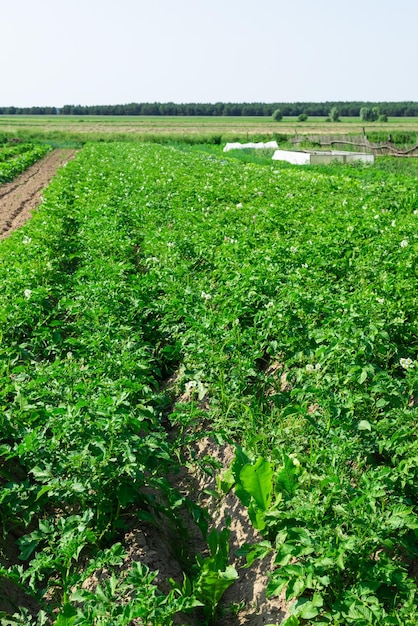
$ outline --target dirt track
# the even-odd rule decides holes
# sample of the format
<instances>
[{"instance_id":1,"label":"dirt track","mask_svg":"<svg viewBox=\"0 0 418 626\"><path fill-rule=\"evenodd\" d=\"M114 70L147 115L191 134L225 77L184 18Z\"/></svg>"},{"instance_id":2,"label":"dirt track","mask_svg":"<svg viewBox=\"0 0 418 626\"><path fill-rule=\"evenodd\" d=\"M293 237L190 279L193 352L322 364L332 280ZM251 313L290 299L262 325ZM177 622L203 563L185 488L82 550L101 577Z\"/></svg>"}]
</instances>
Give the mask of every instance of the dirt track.
<instances>
[{"instance_id":1,"label":"dirt track","mask_svg":"<svg viewBox=\"0 0 418 626\"><path fill-rule=\"evenodd\" d=\"M67 149L57 149L52 152L29 168L13 181L0 186L0 240L8 236L13 231L21 226L31 217L31 213L41 201L43 188L48 184L59 168L72 158L76 151Z\"/></svg>"}]
</instances>

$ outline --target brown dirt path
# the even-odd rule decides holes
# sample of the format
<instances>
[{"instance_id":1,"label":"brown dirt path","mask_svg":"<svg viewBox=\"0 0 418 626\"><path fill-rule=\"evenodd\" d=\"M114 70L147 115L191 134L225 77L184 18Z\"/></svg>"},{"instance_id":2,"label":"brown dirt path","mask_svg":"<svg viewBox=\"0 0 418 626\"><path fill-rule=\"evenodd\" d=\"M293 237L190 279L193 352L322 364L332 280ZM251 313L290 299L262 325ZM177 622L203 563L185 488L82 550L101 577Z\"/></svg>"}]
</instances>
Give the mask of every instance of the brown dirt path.
<instances>
[{"instance_id":1,"label":"brown dirt path","mask_svg":"<svg viewBox=\"0 0 418 626\"><path fill-rule=\"evenodd\" d=\"M31 217L31 213L41 201L43 188L48 184L59 168L66 164L75 154L77 150L69 149L56 149L30 167L24 172L11 182L0 185L0 240L10 235L13 231L21 226Z\"/></svg>"}]
</instances>

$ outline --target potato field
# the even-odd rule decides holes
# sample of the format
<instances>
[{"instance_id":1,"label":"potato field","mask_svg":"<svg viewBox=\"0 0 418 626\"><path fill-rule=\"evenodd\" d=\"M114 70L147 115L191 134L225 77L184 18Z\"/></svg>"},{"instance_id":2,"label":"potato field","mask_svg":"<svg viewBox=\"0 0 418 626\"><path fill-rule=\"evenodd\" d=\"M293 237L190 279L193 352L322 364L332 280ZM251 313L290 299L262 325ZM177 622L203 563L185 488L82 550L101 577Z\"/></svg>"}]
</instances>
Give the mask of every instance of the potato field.
<instances>
[{"instance_id":1,"label":"potato field","mask_svg":"<svg viewBox=\"0 0 418 626\"><path fill-rule=\"evenodd\" d=\"M247 162L222 154L222 147L203 148L152 144L88 142L43 191L43 201L30 221L0 243L0 624L31 626L226 625L417 626L418 384L418 167L382 158L373 166L296 166L275 162ZM128 558L132 533L152 529L178 570L167 577L150 559ZM236 526L233 513L217 524L217 511L232 494L253 531L240 542L230 542ZM248 602L241 589L245 574L263 566L266 574L262 602ZM14 146L13 168L42 148ZM0 151L0 183L10 179L13 166L4 167ZM277 611L262 619L263 602L276 602ZM219 462L218 450L230 450L229 463ZM199 489L202 475L212 481Z\"/></svg>"}]
</instances>

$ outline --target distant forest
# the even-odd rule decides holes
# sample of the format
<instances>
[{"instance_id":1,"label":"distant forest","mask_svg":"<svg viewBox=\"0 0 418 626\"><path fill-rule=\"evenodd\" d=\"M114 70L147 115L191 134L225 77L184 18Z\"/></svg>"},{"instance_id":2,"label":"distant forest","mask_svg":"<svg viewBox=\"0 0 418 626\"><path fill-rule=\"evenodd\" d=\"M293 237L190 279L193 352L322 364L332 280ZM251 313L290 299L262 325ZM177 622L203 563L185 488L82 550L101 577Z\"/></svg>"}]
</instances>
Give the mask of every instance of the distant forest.
<instances>
[{"instance_id":1,"label":"distant forest","mask_svg":"<svg viewBox=\"0 0 418 626\"><path fill-rule=\"evenodd\" d=\"M418 116L418 102L407 101L403 102L331 102L313 103L305 102L283 103L225 103L221 102L213 103L190 103L178 104L170 102L166 103L134 103L114 105L95 105L91 106L75 105L66 105L60 108L47 106L43 107L0 107L0 115L108 115L131 116L245 116L271 116L275 110L280 109L282 116L298 116L303 113L309 116L328 116L331 108L336 106L340 116L359 117L361 107L378 107L381 114L394 117L413 117Z\"/></svg>"}]
</instances>

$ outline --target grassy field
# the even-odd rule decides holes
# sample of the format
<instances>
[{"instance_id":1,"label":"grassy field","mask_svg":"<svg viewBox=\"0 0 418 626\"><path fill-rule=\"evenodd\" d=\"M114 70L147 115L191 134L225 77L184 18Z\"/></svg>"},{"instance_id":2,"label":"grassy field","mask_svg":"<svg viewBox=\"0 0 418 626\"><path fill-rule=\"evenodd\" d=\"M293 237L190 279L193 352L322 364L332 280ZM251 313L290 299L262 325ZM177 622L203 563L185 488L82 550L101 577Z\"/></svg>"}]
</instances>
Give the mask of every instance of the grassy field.
<instances>
[{"instance_id":1,"label":"grassy field","mask_svg":"<svg viewBox=\"0 0 418 626\"><path fill-rule=\"evenodd\" d=\"M61 140L70 139L81 141L88 139L122 139L143 140L149 138L156 141L174 139L201 141L217 139L218 143L222 141L251 139L273 136L278 133L283 135L306 134L360 134L364 128L366 132L377 131L390 133L396 131L418 132L418 118L390 118L387 123L365 123L359 118L343 118L337 123L326 122L324 117L308 118L307 122L299 122L293 117L286 117L280 122L275 122L269 117L191 117L170 116L61 116L0 116L0 134L35 139Z\"/></svg>"}]
</instances>

